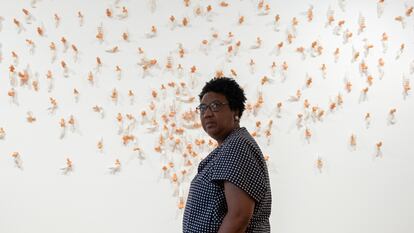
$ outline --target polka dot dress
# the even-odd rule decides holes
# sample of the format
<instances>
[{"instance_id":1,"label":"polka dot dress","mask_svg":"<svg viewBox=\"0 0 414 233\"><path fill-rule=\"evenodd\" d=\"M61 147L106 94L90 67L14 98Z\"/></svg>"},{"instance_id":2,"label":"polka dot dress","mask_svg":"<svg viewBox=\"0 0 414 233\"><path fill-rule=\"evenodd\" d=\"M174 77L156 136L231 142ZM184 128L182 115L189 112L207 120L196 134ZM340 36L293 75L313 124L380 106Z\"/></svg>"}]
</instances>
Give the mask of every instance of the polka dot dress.
<instances>
[{"instance_id":1,"label":"polka dot dress","mask_svg":"<svg viewBox=\"0 0 414 233\"><path fill-rule=\"evenodd\" d=\"M259 147L247 130L243 127L234 131L225 139L223 143L209 154L204 160L199 163L197 175L192 180L183 219L183 233L210 233L217 232L227 212L227 207L223 185L224 181L228 181L234 184L251 196L256 202L252 218L247 228L246 232L250 233L257 232L263 233L270 232L270 227L269 218L271 211L271 192L267 167L261 151Z\"/></svg>"}]
</instances>

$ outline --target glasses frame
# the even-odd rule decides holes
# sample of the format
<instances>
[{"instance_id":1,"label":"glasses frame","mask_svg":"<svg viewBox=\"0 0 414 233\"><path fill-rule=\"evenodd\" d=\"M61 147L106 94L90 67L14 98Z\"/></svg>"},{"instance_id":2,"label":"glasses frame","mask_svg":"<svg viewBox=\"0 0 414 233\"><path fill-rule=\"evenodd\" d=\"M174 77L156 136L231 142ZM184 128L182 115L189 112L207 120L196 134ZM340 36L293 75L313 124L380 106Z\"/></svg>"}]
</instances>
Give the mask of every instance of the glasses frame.
<instances>
[{"instance_id":1,"label":"glasses frame","mask_svg":"<svg viewBox=\"0 0 414 233\"><path fill-rule=\"evenodd\" d=\"M217 100L218 101L214 101L208 104L201 104L196 107L196 110L201 114L199 115L204 115L205 111L206 113L207 109L209 109L213 112L219 112L224 105L229 105L229 103L223 103Z\"/></svg>"}]
</instances>

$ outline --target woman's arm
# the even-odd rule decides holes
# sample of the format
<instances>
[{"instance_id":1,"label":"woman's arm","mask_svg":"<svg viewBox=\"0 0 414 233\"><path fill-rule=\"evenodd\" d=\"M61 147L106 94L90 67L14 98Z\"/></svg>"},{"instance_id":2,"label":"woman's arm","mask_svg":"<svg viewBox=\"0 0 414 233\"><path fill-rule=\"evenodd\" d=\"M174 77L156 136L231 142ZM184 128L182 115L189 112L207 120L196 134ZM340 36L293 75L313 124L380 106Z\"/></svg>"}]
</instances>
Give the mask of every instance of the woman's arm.
<instances>
[{"instance_id":1,"label":"woman's arm","mask_svg":"<svg viewBox=\"0 0 414 233\"><path fill-rule=\"evenodd\" d=\"M251 197L244 191L232 183L225 181L224 184L224 188L228 211L219 229L218 233L244 233L249 223L254 211L255 203L254 199Z\"/></svg>"}]
</instances>

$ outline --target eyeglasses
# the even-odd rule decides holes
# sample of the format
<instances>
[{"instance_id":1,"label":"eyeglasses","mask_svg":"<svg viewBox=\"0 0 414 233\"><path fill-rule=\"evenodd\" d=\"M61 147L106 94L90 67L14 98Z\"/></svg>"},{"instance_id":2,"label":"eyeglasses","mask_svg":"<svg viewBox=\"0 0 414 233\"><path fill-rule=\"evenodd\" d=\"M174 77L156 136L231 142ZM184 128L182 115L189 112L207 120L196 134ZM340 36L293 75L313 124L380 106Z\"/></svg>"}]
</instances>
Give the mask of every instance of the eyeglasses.
<instances>
[{"instance_id":1,"label":"eyeglasses","mask_svg":"<svg viewBox=\"0 0 414 233\"><path fill-rule=\"evenodd\" d=\"M199 113L203 115L206 111L209 107L212 112L219 112L223 105L228 105L228 103L223 103L216 101L215 101L209 104L201 104L195 108L197 109L195 110L199 111Z\"/></svg>"}]
</instances>

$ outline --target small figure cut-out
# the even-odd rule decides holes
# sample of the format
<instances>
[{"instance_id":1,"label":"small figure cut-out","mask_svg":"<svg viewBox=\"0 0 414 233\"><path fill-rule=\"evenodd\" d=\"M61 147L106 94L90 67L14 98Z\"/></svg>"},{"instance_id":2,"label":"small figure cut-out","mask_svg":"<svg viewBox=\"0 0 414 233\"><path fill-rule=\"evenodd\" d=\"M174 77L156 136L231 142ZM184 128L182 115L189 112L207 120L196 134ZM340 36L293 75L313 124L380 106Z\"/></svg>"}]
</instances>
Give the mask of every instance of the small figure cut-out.
<instances>
[{"instance_id":1,"label":"small figure cut-out","mask_svg":"<svg viewBox=\"0 0 414 233\"><path fill-rule=\"evenodd\" d=\"M60 169L61 170L63 175L67 175L73 172L74 168L73 170L73 164L72 159L71 161L68 157L66 160L66 166Z\"/></svg>"},{"instance_id":2,"label":"small figure cut-out","mask_svg":"<svg viewBox=\"0 0 414 233\"><path fill-rule=\"evenodd\" d=\"M13 157L15 166L19 169L22 170L23 170L23 163L19 152L14 152L10 155Z\"/></svg>"}]
</instances>

